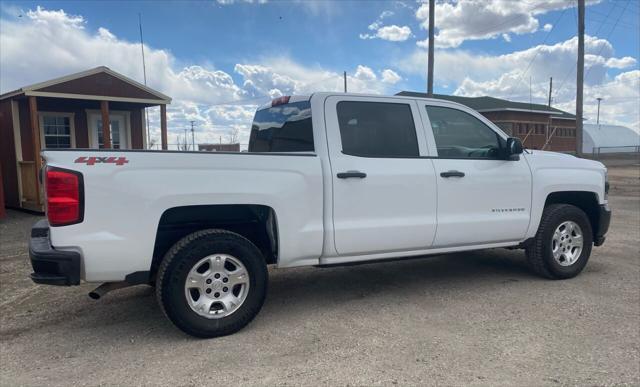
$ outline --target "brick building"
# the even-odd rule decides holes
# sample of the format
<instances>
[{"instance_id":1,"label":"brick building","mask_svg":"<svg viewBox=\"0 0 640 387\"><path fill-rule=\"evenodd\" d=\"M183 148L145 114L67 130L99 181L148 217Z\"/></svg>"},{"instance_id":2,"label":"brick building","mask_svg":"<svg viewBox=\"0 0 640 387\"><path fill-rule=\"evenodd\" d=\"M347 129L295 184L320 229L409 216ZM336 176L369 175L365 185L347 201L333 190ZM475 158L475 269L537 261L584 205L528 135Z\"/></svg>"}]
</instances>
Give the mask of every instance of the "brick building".
<instances>
[{"instance_id":1,"label":"brick building","mask_svg":"<svg viewBox=\"0 0 640 387\"><path fill-rule=\"evenodd\" d=\"M198 144L198 151L223 152L240 152L240 143L233 143L231 144Z\"/></svg>"},{"instance_id":2,"label":"brick building","mask_svg":"<svg viewBox=\"0 0 640 387\"><path fill-rule=\"evenodd\" d=\"M576 117L566 112L545 105L515 102L487 96L479 97L468 97L434 94L434 98L448 100L465 105L477 111L493 122L509 135L520 138L526 148L568 152L576 152ZM423 93L403 91L396 95L427 98L427 94Z\"/></svg>"}]
</instances>

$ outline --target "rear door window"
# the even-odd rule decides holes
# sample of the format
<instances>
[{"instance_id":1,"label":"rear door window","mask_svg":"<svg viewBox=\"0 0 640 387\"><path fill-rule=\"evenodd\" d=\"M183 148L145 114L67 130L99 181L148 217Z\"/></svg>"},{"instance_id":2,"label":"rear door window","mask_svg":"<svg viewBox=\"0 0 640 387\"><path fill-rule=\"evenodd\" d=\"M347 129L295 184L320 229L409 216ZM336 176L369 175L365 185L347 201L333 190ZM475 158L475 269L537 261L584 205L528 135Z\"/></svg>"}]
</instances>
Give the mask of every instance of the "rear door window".
<instances>
[{"instance_id":1,"label":"rear door window","mask_svg":"<svg viewBox=\"0 0 640 387\"><path fill-rule=\"evenodd\" d=\"M313 132L310 101L299 101L280 105L256 111L251 130L248 151L252 152L314 152Z\"/></svg>"},{"instance_id":2,"label":"rear door window","mask_svg":"<svg viewBox=\"0 0 640 387\"><path fill-rule=\"evenodd\" d=\"M414 121L410 105L402 103L343 101L337 104L337 113L342 144L343 153L354 156L383 158L388 157L419 157L418 143Z\"/></svg>"}]
</instances>

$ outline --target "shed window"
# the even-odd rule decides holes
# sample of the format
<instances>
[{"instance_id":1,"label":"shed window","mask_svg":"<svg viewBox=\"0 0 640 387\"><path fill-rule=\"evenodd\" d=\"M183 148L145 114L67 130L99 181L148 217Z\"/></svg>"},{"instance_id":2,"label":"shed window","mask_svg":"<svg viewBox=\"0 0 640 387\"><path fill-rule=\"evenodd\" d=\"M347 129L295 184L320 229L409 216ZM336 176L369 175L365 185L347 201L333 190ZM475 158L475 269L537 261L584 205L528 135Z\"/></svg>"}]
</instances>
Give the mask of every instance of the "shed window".
<instances>
[{"instance_id":1,"label":"shed window","mask_svg":"<svg viewBox=\"0 0 640 387\"><path fill-rule=\"evenodd\" d=\"M66 116L50 116L44 115L42 118L42 126L44 141L44 148L72 148L71 130L70 117Z\"/></svg>"}]
</instances>

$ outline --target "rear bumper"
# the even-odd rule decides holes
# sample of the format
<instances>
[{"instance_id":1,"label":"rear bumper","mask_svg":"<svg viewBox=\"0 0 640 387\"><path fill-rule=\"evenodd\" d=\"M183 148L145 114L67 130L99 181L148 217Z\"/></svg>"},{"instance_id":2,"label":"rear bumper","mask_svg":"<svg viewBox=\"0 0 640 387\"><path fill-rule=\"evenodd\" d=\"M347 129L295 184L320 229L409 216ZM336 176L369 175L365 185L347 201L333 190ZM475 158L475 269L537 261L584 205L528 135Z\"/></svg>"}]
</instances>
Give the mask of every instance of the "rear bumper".
<instances>
[{"instance_id":1,"label":"rear bumper","mask_svg":"<svg viewBox=\"0 0 640 387\"><path fill-rule=\"evenodd\" d=\"M605 239L605 235L609 228L611 216L611 211L608 206L608 204L604 204L599 206L598 222L595 226L594 233L594 246L600 246L604 243Z\"/></svg>"},{"instance_id":2,"label":"rear bumper","mask_svg":"<svg viewBox=\"0 0 640 387\"><path fill-rule=\"evenodd\" d=\"M40 220L32 227L29 245L29 253L32 266L34 271L30 276L35 283L42 284L62 286L80 285L81 257L79 253L72 251L65 251L55 250L51 245L49 237L49 225L47 220Z\"/></svg>"}]
</instances>

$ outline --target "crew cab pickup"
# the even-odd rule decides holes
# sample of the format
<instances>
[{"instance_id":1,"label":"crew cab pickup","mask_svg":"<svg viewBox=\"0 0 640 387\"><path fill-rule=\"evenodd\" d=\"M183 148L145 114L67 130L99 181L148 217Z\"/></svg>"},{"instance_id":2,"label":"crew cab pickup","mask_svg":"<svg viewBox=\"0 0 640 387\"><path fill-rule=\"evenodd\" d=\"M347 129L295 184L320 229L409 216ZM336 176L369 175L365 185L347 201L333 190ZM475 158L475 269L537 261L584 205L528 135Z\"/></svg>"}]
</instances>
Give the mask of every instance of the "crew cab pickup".
<instances>
[{"instance_id":1,"label":"crew cab pickup","mask_svg":"<svg viewBox=\"0 0 640 387\"><path fill-rule=\"evenodd\" d=\"M603 244L611 216L607 200L607 170L601 163L558 153L523 149L520 139L511 138L479 113L459 104L443 100L334 93L317 93L310 96L281 97L258 109L251 128L248 152L230 153L103 149L43 150L43 180L46 193L47 219L34 225L29 246L35 283L66 286L84 283L104 283L89 295L95 298L119 287L141 284L153 285L162 311L178 328L197 337L213 337L237 332L257 315L266 297L269 264L282 268L302 266L329 266L493 248L523 248L533 272L553 280L575 277L586 265L593 247Z\"/></svg>"}]
</instances>

